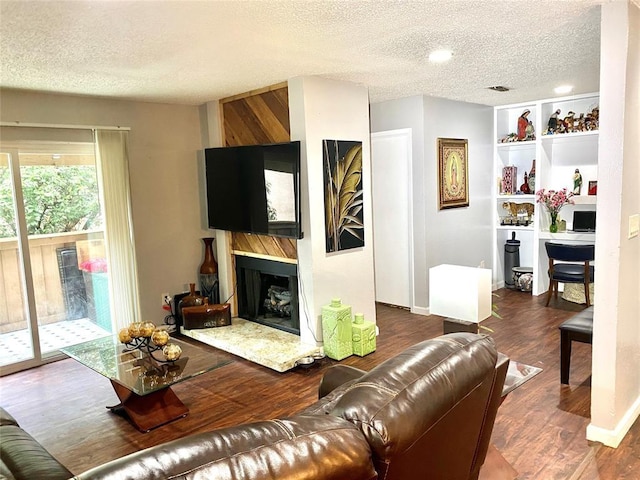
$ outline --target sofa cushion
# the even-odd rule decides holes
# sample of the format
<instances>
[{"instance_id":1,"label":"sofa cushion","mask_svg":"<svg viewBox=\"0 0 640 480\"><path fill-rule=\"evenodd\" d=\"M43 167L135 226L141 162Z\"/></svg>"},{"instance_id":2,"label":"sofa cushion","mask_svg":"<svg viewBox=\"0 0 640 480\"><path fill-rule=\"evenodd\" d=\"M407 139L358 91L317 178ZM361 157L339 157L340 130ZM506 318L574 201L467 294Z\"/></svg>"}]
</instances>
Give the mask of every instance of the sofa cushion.
<instances>
[{"instance_id":1,"label":"sofa cushion","mask_svg":"<svg viewBox=\"0 0 640 480\"><path fill-rule=\"evenodd\" d=\"M298 416L293 418L252 423L194 435L135 453L88 471L74 478L78 480L147 480L177 478L182 480L209 479L223 480L242 479L306 480L372 480L378 478L372 464L370 448L360 431L349 422L337 417L323 416Z\"/></svg>"}]
</instances>

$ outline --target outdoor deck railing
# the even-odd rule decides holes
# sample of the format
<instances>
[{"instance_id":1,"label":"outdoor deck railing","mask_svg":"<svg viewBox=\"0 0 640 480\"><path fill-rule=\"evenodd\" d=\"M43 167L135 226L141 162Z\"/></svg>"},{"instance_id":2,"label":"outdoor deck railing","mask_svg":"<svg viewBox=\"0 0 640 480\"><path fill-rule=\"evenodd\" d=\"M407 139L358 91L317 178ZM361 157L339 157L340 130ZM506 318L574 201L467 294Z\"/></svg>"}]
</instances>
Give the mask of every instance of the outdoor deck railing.
<instances>
[{"instance_id":1,"label":"outdoor deck railing","mask_svg":"<svg viewBox=\"0 0 640 480\"><path fill-rule=\"evenodd\" d=\"M36 310L39 324L42 325L61 321L67 319L67 305L65 305L65 295L58 257L58 249L65 247L75 247L77 241L103 239L103 231L87 231L41 235L34 235L29 237L31 265L36 301ZM6 333L27 328L27 320L23 290L23 283L17 237L0 239L0 333Z\"/></svg>"}]
</instances>

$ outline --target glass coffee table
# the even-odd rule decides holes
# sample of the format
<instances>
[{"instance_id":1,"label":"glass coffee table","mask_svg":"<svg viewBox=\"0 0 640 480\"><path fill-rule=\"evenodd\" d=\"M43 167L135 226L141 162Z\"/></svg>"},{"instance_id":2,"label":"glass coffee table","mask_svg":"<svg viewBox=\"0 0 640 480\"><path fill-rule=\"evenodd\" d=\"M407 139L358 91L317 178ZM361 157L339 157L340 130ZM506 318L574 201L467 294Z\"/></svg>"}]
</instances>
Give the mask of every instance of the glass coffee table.
<instances>
[{"instance_id":1,"label":"glass coffee table","mask_svg":"<svg viewBox=\"0 0 640 480\"><path fill-rule=\"evenodd\" d=\"M126 416L141 432L147 432L152 429L187 415L189 410L173 391L171 386L232 362L229 354L176 339L172 337L168 343L177 344L183 351L179 359L171 363L161 363L147 353L136 349L131 349L119 341L117 336L109 336L62 348L62 352L84 365L109 379L120 401L118 405L107 407L113 412Z\"/></svg>"}]
</instances>

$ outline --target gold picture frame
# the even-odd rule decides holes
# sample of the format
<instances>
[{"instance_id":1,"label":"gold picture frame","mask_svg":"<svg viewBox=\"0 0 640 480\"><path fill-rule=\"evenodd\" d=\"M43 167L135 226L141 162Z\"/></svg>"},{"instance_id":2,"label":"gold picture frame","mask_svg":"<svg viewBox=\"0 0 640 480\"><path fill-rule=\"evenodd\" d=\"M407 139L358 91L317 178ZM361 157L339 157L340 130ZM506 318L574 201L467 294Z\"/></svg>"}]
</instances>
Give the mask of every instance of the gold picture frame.
<instances>
[{"instance_id":1,"label":"gold picture frame","mask_svg":"<svg viewBox=\"0 0 640 480\"><path fill-rule=\"evenodd\" d=\"M464 207L469 206L468 167L468 139L438 138L438 184L439 206L439 210L450 208Z\"/></svg>"}]
</instances>

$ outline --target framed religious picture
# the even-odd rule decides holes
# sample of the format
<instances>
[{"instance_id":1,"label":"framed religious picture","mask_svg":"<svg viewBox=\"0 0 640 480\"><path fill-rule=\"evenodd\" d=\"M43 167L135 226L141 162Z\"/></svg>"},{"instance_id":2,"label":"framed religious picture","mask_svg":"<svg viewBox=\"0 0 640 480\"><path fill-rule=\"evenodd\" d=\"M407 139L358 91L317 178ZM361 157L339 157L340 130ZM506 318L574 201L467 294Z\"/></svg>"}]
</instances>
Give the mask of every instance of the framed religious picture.
<instances>
[{"instance_id":1,"label":"framed religious picture","mask_svg":"<svg viewBox=\"0 0 640 480\"><path fill-rule=\"evenodd\" d=\"M597 195L597 181L589 181L588 184L588 195Z\"/></svg>"},{"instance_id":2,"label":"framed religious picture","mask_svg":"<svg viewBox=\"0 0 640 480\"><path fill-rule=\"evenodd\" d=\"M438 138L438 183L439 205L440 210L448 208L465 207L469 205L468 181L468 140L462 139Z\"/></svg>"}]
</instances>

